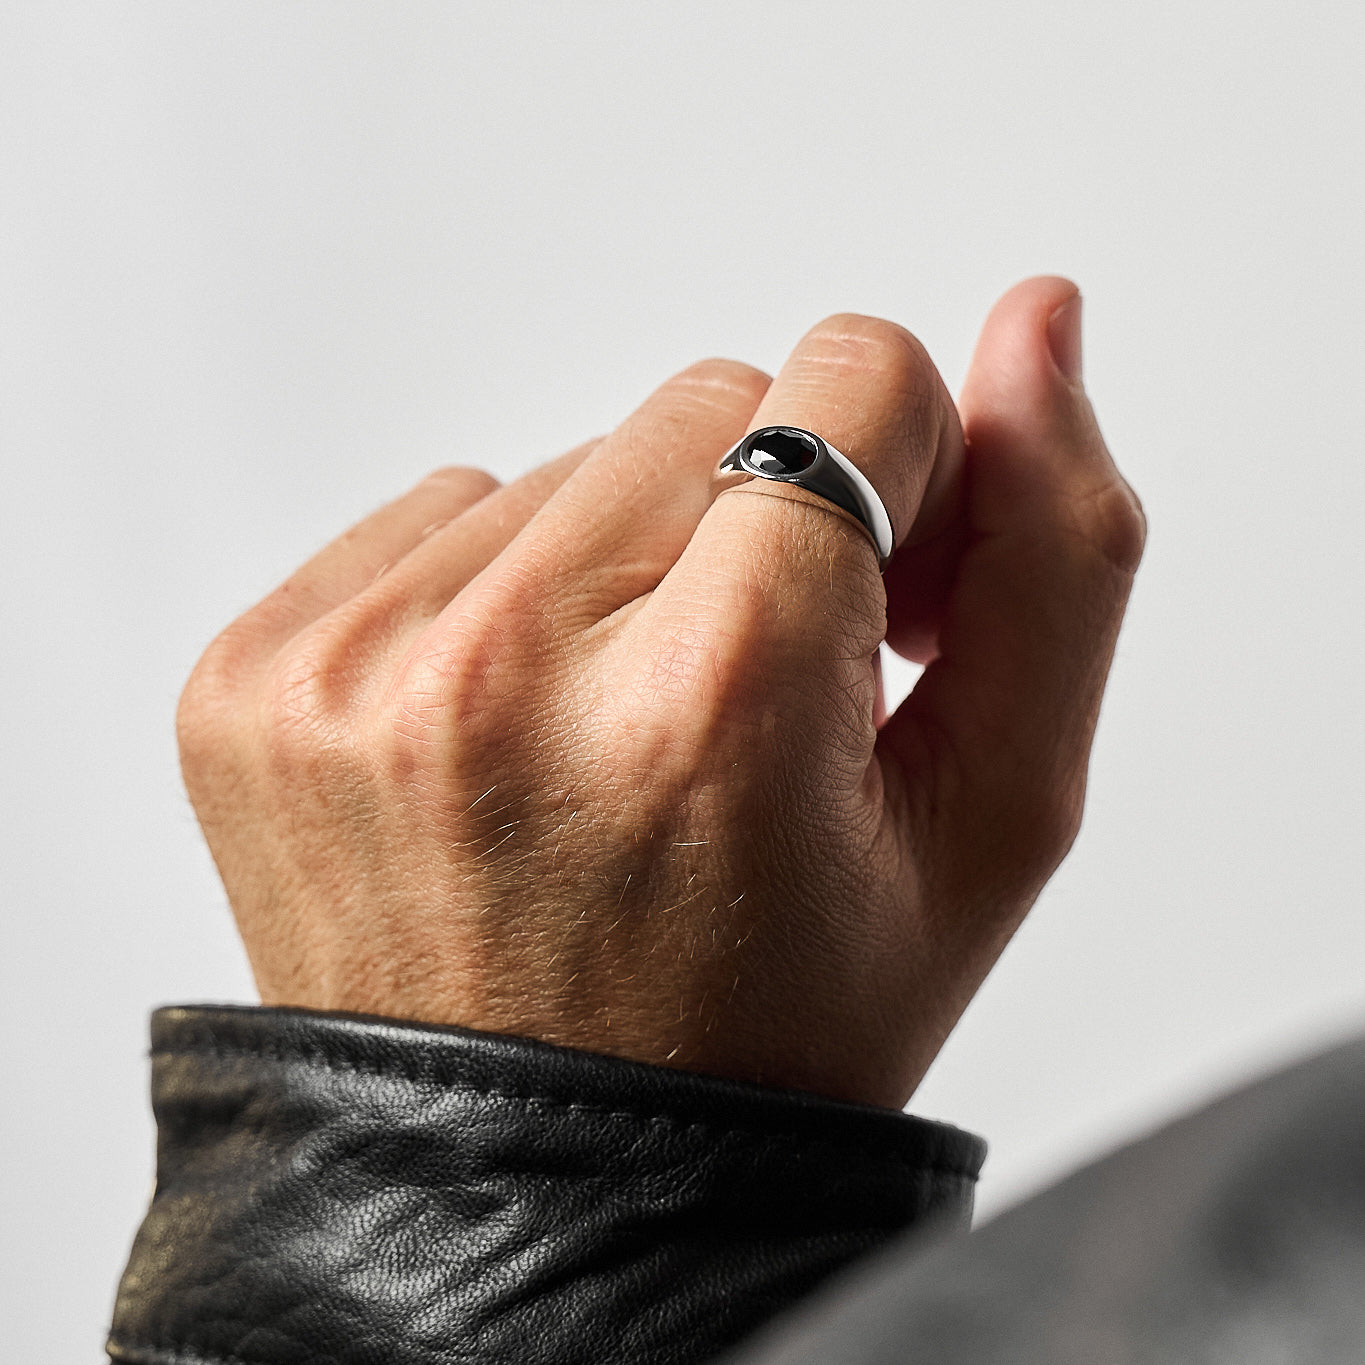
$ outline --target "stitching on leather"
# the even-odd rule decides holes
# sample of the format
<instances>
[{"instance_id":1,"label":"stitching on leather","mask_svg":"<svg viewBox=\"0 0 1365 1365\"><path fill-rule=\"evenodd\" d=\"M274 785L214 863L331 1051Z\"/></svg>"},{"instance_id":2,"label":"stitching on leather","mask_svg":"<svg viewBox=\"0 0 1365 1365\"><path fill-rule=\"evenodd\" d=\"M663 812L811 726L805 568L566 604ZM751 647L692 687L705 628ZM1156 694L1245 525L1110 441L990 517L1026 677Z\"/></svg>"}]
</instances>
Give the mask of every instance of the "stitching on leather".
<instances>
[{"instance_id":1,"label":"stitching on leather","mask_svg":"<svg viewBox=\"0 0 1365 1365\"><path fill-rule=\"evenodd\" d=\"M231 1355L223 1355L204 1351L194 1346L174 1343L155 1344L132 1341L111 1333L106 1341L112 1350L136 1352L145 1357L149 1354L157 1358L157 1365L268 1365L268 1362ZM483 1358L462 1352L458 1358L472 1362Z\"/></svg>"},{"instance_id":2,"label":"stitching on leather","mask_svg":"<svg viewBox=\"0 0 1365 1365\"><path fill-rule=\"evenodd\" d=\"M205 1352L195 1347L177 1344L156 1344L136 1342L112 1335L108 1339L109 1346L118 1351L133 1351L143 1354L151 1353L166 1365L264 1365L264 1362L248 1360L234 1355L228 1356Z\"/></svg>"},{"instance_id":3,"label":"stitching on leather","mask_svg":"<svg viewBox=\"0 0 1365 1365\"><path fill-rule=\"evenodd\" d=\"M773 1133L740 1125L722 1126L702 1120L683 1120L671 1114L605 1107L543 1096L525 1095L489 1087L440 1081L403 1066L330 1056L320 1051L262 1045L212 1044L202 1047L153 1049L152 1057L211 1057L219 1060L258 1059L282 1064L297 1062L334 1072L363 1074L415 1084L438 1086L449 1093L472 1095L534 1108L550 1108L567 1112L630 1121L642 1126L664 1126L679 1130L699 1129L723 1136L732 1134L761 1145L783 1144L798 1148L824 1148L838 1152L863 1153L882 1163L901 1166L909 1170L953 1177L975 1183L977 1174L962 1167L891 1154L867 1144L850 1144L792 1133Z\"/></svg>"}]
</instances>

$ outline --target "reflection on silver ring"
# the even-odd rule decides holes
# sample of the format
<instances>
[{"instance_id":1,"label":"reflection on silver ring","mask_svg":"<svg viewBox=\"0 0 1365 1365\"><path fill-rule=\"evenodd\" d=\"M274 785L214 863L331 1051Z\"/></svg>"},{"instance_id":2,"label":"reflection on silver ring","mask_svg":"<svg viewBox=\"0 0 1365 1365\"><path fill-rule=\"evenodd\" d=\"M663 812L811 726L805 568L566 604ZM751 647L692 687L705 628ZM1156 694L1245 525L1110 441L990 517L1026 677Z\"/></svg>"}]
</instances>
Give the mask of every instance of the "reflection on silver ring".
<instances>
[{"instance_id":1,"label":"reflection on silver ring","mask_svg":"<svg viewBox=\"0 0 1365 1365\"><path fill-rule=\"evenodd\" d=\"M879 565L884 566L891 554L894 543L893 529L885 505L867 477L845 456L813 432L792 426L769 426L747 434L721 459L718 474L760 478L794 485L827 500L850 515L865 531L877 552Z\"/></svg>"}]
</instances>

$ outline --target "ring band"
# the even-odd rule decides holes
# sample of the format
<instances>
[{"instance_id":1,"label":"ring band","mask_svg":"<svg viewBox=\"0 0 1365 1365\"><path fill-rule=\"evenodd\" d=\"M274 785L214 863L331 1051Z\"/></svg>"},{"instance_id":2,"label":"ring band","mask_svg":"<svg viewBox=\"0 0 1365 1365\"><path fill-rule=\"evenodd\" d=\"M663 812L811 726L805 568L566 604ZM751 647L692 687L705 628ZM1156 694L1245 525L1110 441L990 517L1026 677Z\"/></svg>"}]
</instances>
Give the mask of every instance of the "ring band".
<instances>
[{"instance_id":1,"label":"ring band","mask_svg":"<svg viewBox=\"0 0 1365 1365\"><path fill-rule=\"evenodd\" d=\"M743 475L742 481L755 477L794 485L822 498L848 514L865 531L876 551L880 567L885 565L894 547L893 527L884 504L870 481L849 459L812 431L790 426L769 426L747 434L720 460L719 475Z\"/></svg>"}]
</instances>

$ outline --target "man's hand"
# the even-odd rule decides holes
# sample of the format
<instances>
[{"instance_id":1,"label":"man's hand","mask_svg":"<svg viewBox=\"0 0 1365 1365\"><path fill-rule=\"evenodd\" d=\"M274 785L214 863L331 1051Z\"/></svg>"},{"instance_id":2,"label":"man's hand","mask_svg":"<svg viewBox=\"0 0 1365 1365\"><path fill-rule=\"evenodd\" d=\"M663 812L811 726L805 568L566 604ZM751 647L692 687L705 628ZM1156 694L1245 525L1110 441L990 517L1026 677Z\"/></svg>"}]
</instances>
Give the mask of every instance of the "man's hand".
<instances>
[{"instance_id":1,"label":"man's hand","mask_svg":"<svg viewBox=\"0 0 1365 1365\"><path fill-rule=\"evenodd\" d=\"M442 469L335 541L213 642L185 689L178 720L185 781L220 869L265 1002L445 1022L899 1108L1076 834L1099 701L1145 528L1139 504L1112 464L1079 381L1079 297L1067 281L1043 277L1015 287L987 320L958 413L921 346L896 325L837 315L804 336L775 380L733 361L704 361L667 382L615 431L505 487L476 470ZM870 543L836 511L783 485L755 481L716 495L711 478L720 457L746 430L774 423L814 429L863 468L886 501L900 545L883 578ZM882 725L876 657L881 640L928 665L911 697Z\"/></svg>"}]
</instances>

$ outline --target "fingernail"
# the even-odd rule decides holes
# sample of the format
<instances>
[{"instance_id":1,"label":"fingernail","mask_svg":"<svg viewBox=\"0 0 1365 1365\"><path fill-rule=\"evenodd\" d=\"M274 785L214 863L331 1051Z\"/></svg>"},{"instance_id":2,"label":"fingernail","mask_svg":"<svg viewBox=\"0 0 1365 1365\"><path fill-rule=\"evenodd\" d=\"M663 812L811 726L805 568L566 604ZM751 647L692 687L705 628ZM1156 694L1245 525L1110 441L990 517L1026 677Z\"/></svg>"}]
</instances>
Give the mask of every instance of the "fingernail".
<instances>
[{"instance_id":1,"label":"fingernail","mask_svg":"<svg viewBox=\"0 0 1365 1365\"><path fill-rule=\"evenodd\" d=\"M1047 332L1049 346L1055 364L1068 381L1079 382L1082 378L1082 296L1077 292L1053 312L1048 321Z\"/></svg>"}]
</instances>

